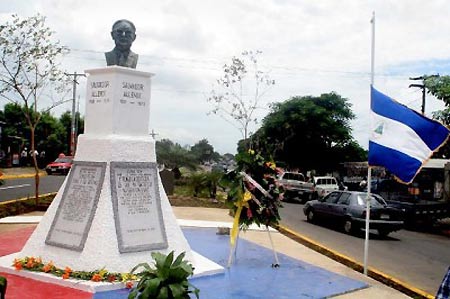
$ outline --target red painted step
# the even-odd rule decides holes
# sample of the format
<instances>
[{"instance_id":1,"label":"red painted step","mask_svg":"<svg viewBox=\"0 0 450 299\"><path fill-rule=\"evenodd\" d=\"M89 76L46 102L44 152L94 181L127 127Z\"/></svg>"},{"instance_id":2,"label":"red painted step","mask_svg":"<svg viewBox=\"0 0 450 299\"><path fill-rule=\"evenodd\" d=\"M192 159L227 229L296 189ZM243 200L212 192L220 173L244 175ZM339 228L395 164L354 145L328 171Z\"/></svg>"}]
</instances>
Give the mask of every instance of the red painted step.
<instances>
[{"instance_id":1,"label":"red painted step","mask_svg":"<svg viewBox=\"0 0 450 299\"><path fill-rule=\"evenodd\" d=\"M89 299L93 297L94 294L70 288L52 284L46 283L16 275L8 274L0 272L0 275L6 277L8 282L6 294L6 299L77 299ZM0 256L6 255L20 251L34 230L35 226L24 228L2 233L0 236Z\"/></svg>"}]
</instances>

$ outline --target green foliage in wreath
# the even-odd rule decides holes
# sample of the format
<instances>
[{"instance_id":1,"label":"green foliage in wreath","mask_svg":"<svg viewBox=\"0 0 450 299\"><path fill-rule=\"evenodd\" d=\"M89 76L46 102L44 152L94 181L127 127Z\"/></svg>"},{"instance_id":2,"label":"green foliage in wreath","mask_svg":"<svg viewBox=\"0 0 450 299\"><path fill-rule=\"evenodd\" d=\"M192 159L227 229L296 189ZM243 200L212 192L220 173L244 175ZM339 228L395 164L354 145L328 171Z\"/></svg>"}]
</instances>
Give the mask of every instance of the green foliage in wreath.
<instances>
[{"instance_id":1,"label":"green foliage in wreath","mask_svg":"<svg viewBox=\"0 0 450 299\"><path fill-rule=\"evenodd\" d=\"M221 182L221 185L229 189L226 202L232 213L235 216L240 204L243 206L239 218L239 223L242 228L254 223L258 225L277 225L280 219L279 210L281 203L280 192L276 184L276 166L274 162L266 160L259 154L252 150L240 153L236 157L237 166L235 170L231 171L225 175ZM249 181L248 176L256 182L265 192L261 191L255 184ZM250 194L252 199L247 200Z\"/></svg>"}]
</instances>

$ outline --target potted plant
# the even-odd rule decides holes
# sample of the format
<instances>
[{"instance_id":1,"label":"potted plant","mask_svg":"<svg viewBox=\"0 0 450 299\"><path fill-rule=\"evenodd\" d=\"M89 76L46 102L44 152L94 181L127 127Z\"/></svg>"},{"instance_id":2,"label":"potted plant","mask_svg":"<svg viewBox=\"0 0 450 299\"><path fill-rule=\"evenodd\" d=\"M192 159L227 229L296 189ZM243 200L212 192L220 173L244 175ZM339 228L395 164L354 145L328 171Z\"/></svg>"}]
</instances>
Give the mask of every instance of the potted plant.
<instances>
[{"instance_id":1,"label":"potted plant","mask_svg":"<svg viewBox=\"0 0 450 299\"><path fill-rule=\"evenodd\" d=\"M199 299L199 290L189 283L188 279L193 273L193 266L187 261L183 260L186 254L183 251L174 261L174 252L172 251L167 256L158 252L153 252L151 255L154 261L154 268L147 263L141 263L137 265L132 269L131 274L135 273L140 279L136 286L130 293L128 297L130 299L189 299L191 293L195 294L196 298ZM144 271L137 272L141 267Z\"/></svg>"}]
</instances>

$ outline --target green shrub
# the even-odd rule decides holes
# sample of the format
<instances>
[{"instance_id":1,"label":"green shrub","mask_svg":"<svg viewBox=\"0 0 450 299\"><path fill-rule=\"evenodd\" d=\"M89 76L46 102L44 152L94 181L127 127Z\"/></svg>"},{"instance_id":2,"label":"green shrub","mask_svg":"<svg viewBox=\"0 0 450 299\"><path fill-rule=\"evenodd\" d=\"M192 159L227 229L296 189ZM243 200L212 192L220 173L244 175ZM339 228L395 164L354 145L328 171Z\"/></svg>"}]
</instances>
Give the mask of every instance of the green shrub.
<instances>
[{"instance_id":1,"label":"green shrub","mask_svg":"<svg viewBox=\"0 0 450 299\"><path fill-rule=\"evenodd\" d=\"M140 267L145 269L141 272L137 273L140 279L137 285L130 293L128 297L130 299L188 299L190 298L189 294L194 293L197 299L199 298L199 290L188 282L188 277L193 274L193 268L191 264L183 260L186 253L182 253L174 260L174 252L172 251L167 256L158 252L154 252L151 254L155 264L155 268L150 267L149 263L143 263L139 264L132 269L131 273L135 273Z\"/></svg>"},{"instance_id":2,"label":"green shrub","mask_svg":"<svg viewBox=\"0 0 450 299\"><path fill-rule=\"evenodd\" d=\"M191 173L187 179L187 185L190 189L192 193L192 196L197 197L201 196L201 194L207 187L207 177L205 173L201 172L194 172L196 173Z\"/></svg>"}]
</instances>

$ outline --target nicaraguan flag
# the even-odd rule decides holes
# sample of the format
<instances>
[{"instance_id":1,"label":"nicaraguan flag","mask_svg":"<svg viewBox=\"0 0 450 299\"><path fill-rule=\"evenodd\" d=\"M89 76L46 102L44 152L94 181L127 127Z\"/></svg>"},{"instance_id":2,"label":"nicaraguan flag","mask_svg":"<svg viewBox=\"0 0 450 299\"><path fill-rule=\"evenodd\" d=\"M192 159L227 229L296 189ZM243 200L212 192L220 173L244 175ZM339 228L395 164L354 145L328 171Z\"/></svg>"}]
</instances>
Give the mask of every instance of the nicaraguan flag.
<instances>
[{"instance_id":1,"label":"nicaraguan flag","mask_svg":"<svg viewBox=\"0 0 450 299\"><path fill-rule=\"evenodd\" d=\"M369 143L369 153L368 162L370 166L382 166L386 168L404 183L410 183L420 170L424 162L428 160L436 150L447 141L449 134L449 130L439 122L430 119L408 108L376 90L375 88L371 87L372 132Z\"/></svg>"}]
</instances>

